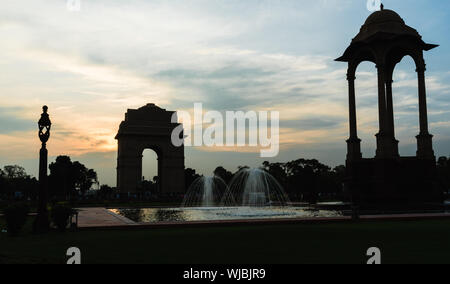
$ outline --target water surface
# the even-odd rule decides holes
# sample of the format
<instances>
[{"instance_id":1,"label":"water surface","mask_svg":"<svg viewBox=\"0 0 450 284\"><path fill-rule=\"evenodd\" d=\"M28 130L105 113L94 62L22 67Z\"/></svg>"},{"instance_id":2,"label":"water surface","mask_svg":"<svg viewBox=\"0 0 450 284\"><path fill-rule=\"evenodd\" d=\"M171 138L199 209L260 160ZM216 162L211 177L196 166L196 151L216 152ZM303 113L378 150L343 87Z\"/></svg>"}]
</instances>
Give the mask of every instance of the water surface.
<instances>
[{"instance_id":1,"label":"water surface","mask_svg":"<svg viewBox=\"0 0 450 284\"><path fill-rule=\"evenodd\" d=\"M123 216L133 221L140 223L176 222L199 221L241 220L252 219L275 219L298 218L336 217L343 216L342 212L338 211L324 210L319 210L301 207L194 207L192 208L150 208L132 209L128 208L112 209L108 209L114 213Z\"/></svg>"}]
</instances>

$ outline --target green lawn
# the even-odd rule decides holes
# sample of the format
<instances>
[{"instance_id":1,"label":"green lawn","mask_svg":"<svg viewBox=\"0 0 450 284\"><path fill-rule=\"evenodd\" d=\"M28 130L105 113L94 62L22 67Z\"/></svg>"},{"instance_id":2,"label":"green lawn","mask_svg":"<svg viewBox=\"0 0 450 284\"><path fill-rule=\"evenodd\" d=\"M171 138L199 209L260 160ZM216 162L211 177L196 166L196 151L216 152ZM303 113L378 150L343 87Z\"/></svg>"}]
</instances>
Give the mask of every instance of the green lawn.
<instances>
[{"instance_id":1,"label":"green lawn","mask_svg":"<svg viewBox=\"0 0 450 284\"><path fill-rule=\"evenodd\" d=\"M65 253L68 248L74 246L81 249L83 263L226 263L234 264L249 263L263 264L268 263L365 263L367 259L365 255L368 248L374 246L381 248L383 263L450 263L450 221L435 221L385 222L370 222L350 224L288 225L247 226L179 229L157 229L122 231L87 231L63 234L55 232L43 235L35 235L25 232L17 238L8 237L4 233L0 235L0 263L64 263L66 259ZM28 223L26 230L31 229Z\"/></svg>"}]
</instances>

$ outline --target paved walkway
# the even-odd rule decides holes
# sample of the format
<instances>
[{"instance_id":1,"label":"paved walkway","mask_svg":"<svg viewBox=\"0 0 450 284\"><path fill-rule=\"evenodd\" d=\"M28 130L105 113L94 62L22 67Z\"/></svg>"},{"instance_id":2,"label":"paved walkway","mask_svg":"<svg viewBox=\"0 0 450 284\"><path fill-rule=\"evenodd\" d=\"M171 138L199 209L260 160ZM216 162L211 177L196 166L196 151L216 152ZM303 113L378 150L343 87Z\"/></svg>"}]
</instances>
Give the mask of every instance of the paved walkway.
<instances>
[{"instance_id":1,"label":"paved walkway","mask_svg":"<svg viewBox=\"0 0 450 284\"><path fill-rule=\"evenodd\" d=\"M328 223L351 222L351 217L346 216L329 218L325 217L321 218L297 218L275 219L258 219L236 220L212 221L171 222L147 223L137 223L125 217L115 214L104 208L81 208L79 214L79 220L78 225L80 229L124 229L151 228L174 227L184 227L207 226L213 225L220 226L250 225L253 224L263 224L267 225L274 224L311 224ZM386 215L371 215L361 216L361 221L396 221L419 220L442 219L450 219L450 213L437 213L435 214L408 214Z\"/></svg>"},{"instance_id":2,"label":"paved walkway","mask_svg":"<svg viewBox=\"0 0 450 284\"><path fill-rule=\"evenodd\" d=\"M101 227L114 227L135 225L136 223L122 216L115 214L104 208L82 208L77 210L79 210L79 214L78 225L80 228Z\"/></svg>"}]
</instances>

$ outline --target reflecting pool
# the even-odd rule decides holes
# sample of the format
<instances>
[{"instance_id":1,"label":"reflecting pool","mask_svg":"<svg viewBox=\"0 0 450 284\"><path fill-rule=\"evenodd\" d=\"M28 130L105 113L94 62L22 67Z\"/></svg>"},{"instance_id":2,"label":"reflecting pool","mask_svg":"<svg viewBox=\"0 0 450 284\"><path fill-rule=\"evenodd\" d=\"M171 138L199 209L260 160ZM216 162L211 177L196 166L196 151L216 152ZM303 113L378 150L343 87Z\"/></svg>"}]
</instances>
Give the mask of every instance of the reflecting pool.
<instances>
[{"instance_id":1,"label":"reflecting pool","mask_svg":"<svg viewBox=\"0 0 450 284\"><path fill-rule=\"evenodd\" d=\"M266 207L204 207L172 208L151 208L129 209L130 208L108 209L113 213L120 215L138 223L178 222L201 221L241 220L254 219L277 219L300 218L335 217L343 216L342 211L321 210L305 207L275 207L270 206Z\"/></svg>"}]
</instances>

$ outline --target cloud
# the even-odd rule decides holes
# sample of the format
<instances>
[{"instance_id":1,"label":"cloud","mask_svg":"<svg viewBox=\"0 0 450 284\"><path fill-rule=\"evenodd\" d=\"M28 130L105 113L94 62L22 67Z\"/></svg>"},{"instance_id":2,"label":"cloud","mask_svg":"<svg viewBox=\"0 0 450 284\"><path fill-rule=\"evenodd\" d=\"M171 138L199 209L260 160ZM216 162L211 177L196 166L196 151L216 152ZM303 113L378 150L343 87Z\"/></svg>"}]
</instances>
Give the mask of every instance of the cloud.
<instances>
[{"instance_id":1,"label":"cloud","mask_svg":"<svg viewBox=\"0 0 450 284\"><path fill-rule=\"evenodd\" d=\"M22 159L35 157L39 146L34 128L43 104L48 104L54 126L49 146L52 155L67 154L79 157L91 153L114 153L117 145L114 137L127 109L153 103L170 110L192 110L194 102L203 102L205 110L257 110L279 111L281 118L282 157L321 155L335 165L343 161L348 130L346 66L332 60L342 53L369 13L361 1L324 0L320 1L223 0L82 1L82 11L75 13L67 12L64 1L55 0L17 1L4 2L0 11L0 37L2 42L0 89L0 160L10 160L16 155ZM402 16L426 36L440 41L444 44L427 56L428 69L427 78L430 126L437 139L449 138L450 75L446 61L449 55L447 31L448 20L434 4L427 5L413 1L408 7L402 7ZM414 70L406 60L396 71L394 95L397 135L410 144L417 125L417 82ZM367 152L373 155L374 137L378 127L376 72L374 66L362 64L357 73L357 96L359 132ZM236 154L230 163L247 163L257 163L250 152L245 155ZM88 161L106 161L98 164L113 169L115 160L91 154ZM211 157L206 162L194 156L200 153L188 151L188 157L205 169L214 162ZM418 13L434 15L426 24ZM226 155L207 153L222 160ZM338 156L333 142L344 154ZM401 5L392 3L394 10Z\"/></svg>"},{"instance_id":2,"label":"cloud","mask_svg":"<svg viewBox=\"0 0 450 284\"><path fill-rule=\"evenodd\" d=\"M302 119L294 120L286 120L282 121L280 127L285 128L300 130L326 129L335 128L345 122L345 119L341 117L336 117L331 116L327 117L318 117L314 118L314 117Z\"/></svg>"},{"instance_id":3,"label":"cloud","mask_svg":"<svg viewBox=\"0 0 450 284\"><path fill-rule=\"evenodd\" d=\"M22 118L20 116L21 109L16 107L17 108L9 108L0 106L0 134L11 134L17 132L21 132L28 131L33 129L37 129L37 120L33 121L28 119Z\"/></svg>"}]
</instances>

